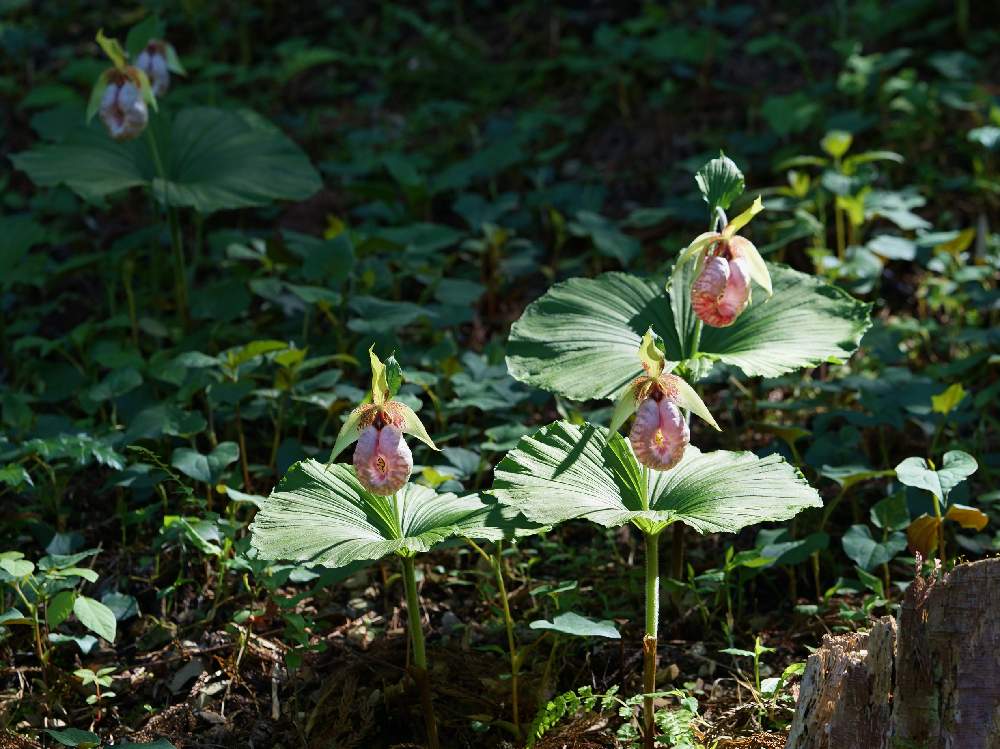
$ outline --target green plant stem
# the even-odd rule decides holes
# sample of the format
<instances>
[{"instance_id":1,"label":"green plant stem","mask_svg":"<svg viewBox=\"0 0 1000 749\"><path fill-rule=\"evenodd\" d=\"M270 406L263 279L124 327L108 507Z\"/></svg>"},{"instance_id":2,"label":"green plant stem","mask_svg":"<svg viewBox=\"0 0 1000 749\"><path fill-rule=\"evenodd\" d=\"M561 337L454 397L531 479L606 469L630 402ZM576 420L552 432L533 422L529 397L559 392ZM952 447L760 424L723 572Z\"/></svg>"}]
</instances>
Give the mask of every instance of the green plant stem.
<instances>
[{"instance_id":1,"label":"green plant stem","mask_svg":"<svg viewBox=\"0 0 1000 749\"><path fill-rule=\"evenodd\" d=\"M491 560L497 585L506 628L511 668L512 716L516 739L521 740L521 728L519 710L519 660L514 633L514 625L510 610L508 596L504 579L500 544L498 542L494 557Z\"/></svg>"},{"instance_id":2,"label":"green plant stem","mask_svg":"<svg viewBox=\"0 0 1000 749\"><path fill-rule=\"evenodd\" d=\"M408 622L414 658L412 674L420 692L421 701L425 720L429 749L440 749L428 674L424 636L422 630L419 600L417 593L413 558L405 555L402 559L403 575L407 599Z\"/></svg>"},{"instance_id":3,"label":"green plant stem","mask_svg":"<svg viewBox=\"0 0 1000 749\"><path fill-rule=\"evenodd\" d=\"M188 297L186 264L185 260L182 235L176 211L169 202L164 191L163 202L166 209L170 234L174 264L175 282L175 299L182 325L186 328L188 324ZM156 141L151 128L146 128L147 138L157 174L164 183L166 183L166 174Z\"/></svg>"},{"instance_id":4,"label":"green plant stem","mask_svg":"<svg viewBox=\"0 0 1000 749\"><path fill-rule=\"evenodd\" d=\"M643 685L644 694L651 695L656 689L656 668L657 638L659 611L659 534L644 532L644 540L646 561L645 580L645 633L643 641L644 668ZM644 720L644 749L654 749L655 729L653 696L645 696L643 712Z\"/></svg>"},{"instance_id":5,"label":"green plant stem","mask_svg":"<svg viewBox=\"0 0 1000 749\"><path fill-rule=\"evenodd\" d=\"M938 541L938 557L943 566L946 560L945 547L945 539L943 519L941 511L941 502L936 494L932 494L933 500L934 513L938 523L937 527Z\"/></svg>"}]
</instances>

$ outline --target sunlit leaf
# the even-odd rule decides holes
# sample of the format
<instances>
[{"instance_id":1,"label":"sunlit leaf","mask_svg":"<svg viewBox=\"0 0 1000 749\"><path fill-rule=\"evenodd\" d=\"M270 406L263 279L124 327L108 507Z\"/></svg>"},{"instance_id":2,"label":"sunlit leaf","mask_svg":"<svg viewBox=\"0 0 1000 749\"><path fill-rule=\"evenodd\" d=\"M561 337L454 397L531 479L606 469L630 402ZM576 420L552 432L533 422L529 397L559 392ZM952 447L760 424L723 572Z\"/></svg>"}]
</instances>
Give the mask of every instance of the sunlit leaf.
<instances>
[{"instance_id":1,"label":"sunlit leaf","mask_svg":"<svg viewBox=\"0 0 1000 749\"><path fill-rule=\"evenodd\" d=\"M261 559L282 559L340 567L355 561L377 559L391 553L407 555L424 551L452 536L464 536L476 539L496 540L533 531L537 527L518 519L517 513L472 495L460 497L450 493L440 494L425 486L409 482L397 495L398 515L391 498L372 494L362 487L350 466L342 464L325 465L314 460L306 460L292 466L257 514L251 526L251 542Z\"/></svg>"},{"instance_id":2,"label":"sunlit leaf","mask_svg":"<svg viewBox=\"0 0 1000 749\"><path fill-rule=\"evenodd\" d=\"M937 395L932 396L932 409L934 412L946 415L955 409L966 396L966 392L960 383L954 383L943 392Z\"/></svg>"},{"instance_id":3,"label":"sunlit leaf","mask_svg":"<svg viewBox=\"0 0 1000 749\"><path fill-rule=\"evenodd\" d=\"M506 361L513 378L573 399L612 398L643 371L635 352L649 326L664 341L666 359L674 363L685 359L695 318L682 291L689 276L685 270L674 280L679 293L670 297L657 282L621 273L608 273L592 279L578 278L559 283L528 307L511 329ZM814 278L782 266L769 265L775 297L755 299L752 305L730 328L703 328L700 347L701 354L741 368L746 375L774 376L850 356L869 326L869 306Z\"/></svg>"},{"instance_id":4,"label":"sunlit leaf","mask_svg":"<svg viewBox=\"0 0 1000 749\"><path fill-rule=\"evenodd\" d=\"M915 457L907 458L896 466L895 470L898 480L909 486L925 489L947 503L950 492L978 469L978 464L972 456L962 451L950 451L943 456L942 468L934 470L925 459Z\"/></svg>"},{"instance_id":5,"label":"sunlit leaf","mask_svg":"<svg viewBox=\"0 0 1000 749\"><path fill-rule=\"evenodd\" d=\"M544 620L533 621L528 625L533 630L547 630L578 637L602 637L612 639L620 639L621 636L614 622L610 620L599 620L577 614L573 612L563 612L555 616L552 621Z\"/></svg>"},{"instance_id":6,"label":"sunlit leaf","mask_svg":"<svg viewBox=\"0 0 1000 749\"><path fill-rule=\"evenodd\" d=\"M555 422L526 437L498 464L491 493L535 522L553 524L580 517L609 527L631 522L654 533L678 519L701 532L734 532L752 523L789 518L805 507L821 506L818 495L793 468L776 454L762 459L751 454L722 451L705 453L689 445L680 463L668 472L649 471L648 486L649 510L642 509L642 474L625 437L589 423L579 426L564 421Z\"/></svg>"},{"instance_id":7,"label":"sunlit leaf","mask_svg":"<svg viewBox=\"0 0 1000 749\"><path fill-rule=\"evenodd\" d=\"M714 215L717 207L727 211L733 201L743 193L745 184L744 175L735 163L728 157L720 153L719 157L709 161L696 173L695 180L710 211Z\"/></svg>"},{"instance_id":8,"label":"sunlit leaf","mask_svg":"<svg viewBox=\"0 0 1000 749\"><path fill-rule=\"evenodd\" d=\"M958 523L964 528L980 531L988 524L989 520L988 516L979 509L964 505L954 504L949 507L945 517Z\"/></svg>"}]
</instances>

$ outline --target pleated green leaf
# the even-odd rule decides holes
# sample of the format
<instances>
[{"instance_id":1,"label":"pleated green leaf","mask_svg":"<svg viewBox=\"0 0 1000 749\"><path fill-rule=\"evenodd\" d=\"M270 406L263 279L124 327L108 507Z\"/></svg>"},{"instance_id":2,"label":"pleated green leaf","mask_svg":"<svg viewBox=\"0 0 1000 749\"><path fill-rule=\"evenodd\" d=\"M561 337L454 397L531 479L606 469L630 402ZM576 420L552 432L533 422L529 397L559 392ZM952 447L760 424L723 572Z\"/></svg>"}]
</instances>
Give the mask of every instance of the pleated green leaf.
<instances>
[{"instance_id":1,"label":"pleated green leaf","mask_svg":"<svg viewBox=\"0 0 1000 749\"><path fill-rule=\"evenodd\" d=\"M360 560L374 560L392 553L407 555L428 551L432 546L453 536L465 536L476 539L497 540L535 532L539 527L527 522L515 511L474 495L439 494L425 486L409 483L398 493L399 519L397 523L392 497L375 496L360 485L351 466L343 464L325 464L309 459L293 465L262 507L251 526L251 542L260 558L289 560L338 567Z\"/></svg>"},{"instance_id":2,"label":"pleated green leaf","mask_svg":"<svg viewBox=\"0 0 1000 749\"><path fill-rule=\"evenodd\" d=\"M642 509L642 472L626 439L599 426L559 421L521 439L496 468L492 494L533 521L549 525L572 519L587 519L605 526L617 526L631 521L644 530L654 533L679 520L701 532L735 532L750 524L788 519L804 508L821 506L819 495L792 466L776 455L760 458L748 452L721 451L704 453L689 445L680 464L666 472L650 471L648 476L649 510Z\"/></svg>"},{"instance_id":3,"label":"pleated green leaf","mask_svg":"<svg viewBox=\"0 0 1000 749\"><path fill-rule=\"evenodd\" d=\"M671 282L674 293L668 294L658 282L614 271L591 279L578 278L559 283L528 307L510 331L507 362L513 378L573 399L613 398L642 371L636 352L644 333L650 327L665 341L667 361L684 361L690 353L695 321L687 292L694 263L688 263ZM703 328L699 348L700 356L737 366L748 376L773 376L850 357L870 323L868 305L815 278L781 265L768 264L775 294L769 300L759 287L750 308L729 328Z\"/></svg>"},{"instance_id":4,"label":"pleated green leaf","mask_svg":"<svg viewBox=\"0 0 1000 749\"><path fill-rule=\"evenodd\" d=\"M151 188L159 201L175 206L193 208L205 214L221 210L264 205L276 200L304 200L322 187L321 179L303 151L276 127L249 110L234 111L205 107L183 109L171 118L165 113L152 117L149 127L157 143L165 178L161 178L147 135L133 141L117 142L111 139L96 122L75 131L60 142L41 146L10 156L12 162L39 186L65 185L90 201L136 186Z\"/></svg>"}]
</instances>

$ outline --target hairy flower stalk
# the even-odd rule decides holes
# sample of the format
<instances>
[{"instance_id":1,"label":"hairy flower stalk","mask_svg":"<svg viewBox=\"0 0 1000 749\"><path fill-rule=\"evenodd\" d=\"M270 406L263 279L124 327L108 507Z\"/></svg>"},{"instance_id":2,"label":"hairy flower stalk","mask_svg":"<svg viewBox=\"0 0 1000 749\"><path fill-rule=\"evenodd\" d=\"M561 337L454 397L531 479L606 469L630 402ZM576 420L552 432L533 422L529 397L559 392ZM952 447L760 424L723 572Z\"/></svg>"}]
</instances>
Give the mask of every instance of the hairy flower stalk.
<instances>
[{"instance_id":1,"label":"hairy flower stalk","mask_svg":"<svg viewBox=\"0 0 1000 749\"><path fill-rule=\"evenodd\" d=\"M168 48L165 42L156 39L150 41L136 59L136 67L144 71L148 77L154 94L159 97L167 93L170 83L170 70L167 56Z\"/></svg>"},{"instance_id":2,"label":"hairy flower stalk","mask_svg":"<svg viewBox=\"0 0 1000 749\"><path fill-rule=\"evenodd\" d=\"M148 121L148 110L142 91L142 84L137 70L131 67L127 67L122 70L112 69L105 74L107 83L100 101L99 115L112 138L119 141L135 139L144 131Z\"/></svg>"}]
</instances>

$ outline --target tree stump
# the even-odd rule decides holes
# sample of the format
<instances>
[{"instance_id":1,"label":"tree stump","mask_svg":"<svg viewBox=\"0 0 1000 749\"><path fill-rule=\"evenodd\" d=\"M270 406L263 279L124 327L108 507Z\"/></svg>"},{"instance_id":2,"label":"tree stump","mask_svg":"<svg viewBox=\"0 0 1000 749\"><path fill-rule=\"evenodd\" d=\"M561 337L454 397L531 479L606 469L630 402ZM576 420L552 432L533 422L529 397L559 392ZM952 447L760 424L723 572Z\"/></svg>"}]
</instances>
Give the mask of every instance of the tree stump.
<instances>
[{"instance_id":1,"label":"tree stump","mask_svg":"<svg viewBox=\"0 0 1000 749\"><path fill-rule=\"evenodd\" d=\"M875 621L870 632L824 638L823 646L809 657L786 749L1000 749L1000 558L959 565L944 577L917 577L905 593L897 621L887 616Z\"/></svg>"}]
</instances>

